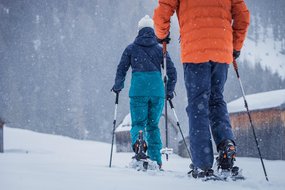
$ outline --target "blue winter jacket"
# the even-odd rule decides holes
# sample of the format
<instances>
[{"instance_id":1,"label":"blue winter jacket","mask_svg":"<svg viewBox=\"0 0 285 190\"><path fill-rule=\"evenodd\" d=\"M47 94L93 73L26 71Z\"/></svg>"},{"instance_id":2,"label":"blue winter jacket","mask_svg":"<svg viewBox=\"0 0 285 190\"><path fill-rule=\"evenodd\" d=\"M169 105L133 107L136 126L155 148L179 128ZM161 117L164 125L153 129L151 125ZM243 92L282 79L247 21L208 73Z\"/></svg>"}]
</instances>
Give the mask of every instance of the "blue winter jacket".
<instances>
[{"instance_id":1,"label":"blue winter jacket","mask_svg":"<svg viewBox=\"0 0 285 190\"><path fill-rule=\"evenodd\" d=\"M140 96L154 96L165 97L164 87L162 78L161 69L163 62L163 55L162 48L157 42L153 28L145 27L139 31L138 35L133 43L128 46L124 51L121 58L120 62L118 66L115 80L115 84L113 87L114 90L122 90L124 86L125 77L128 70L131 65L132 70L132 74L131 85L129 93L129 97ZM176 70L172 61L167 53L167 74L168 78L167 89L167 94L173 93L177 79L177 75Z\"/></svg>"}]
</instances>

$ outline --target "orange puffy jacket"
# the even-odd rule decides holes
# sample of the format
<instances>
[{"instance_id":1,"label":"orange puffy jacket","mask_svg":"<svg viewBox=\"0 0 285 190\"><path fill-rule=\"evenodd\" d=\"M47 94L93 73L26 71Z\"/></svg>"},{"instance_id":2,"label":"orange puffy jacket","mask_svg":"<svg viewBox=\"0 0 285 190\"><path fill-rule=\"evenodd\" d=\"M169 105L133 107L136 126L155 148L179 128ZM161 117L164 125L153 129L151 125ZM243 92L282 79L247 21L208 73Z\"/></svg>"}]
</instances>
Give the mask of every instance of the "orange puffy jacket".
<instances>
[{"instance_id":1,"label":"orange puffy jacket","mask_svg":"<svg viewBox=\"0 0 285 190\"><path fill-rule=\"evenodd\" d=\"M179 21L180 31L181 59L183 63L191 62L192 63L199 63L211 61L223 63L231 63L233 60L233 50L240 50L244 42L249 24L249 12L244 1L245 0L159 0L159 6L155 9L153 18L155 25L156 34L159 39L163 39L168 35L170 27L170 17L176 12Z\"/></svg>"}]
</instances>

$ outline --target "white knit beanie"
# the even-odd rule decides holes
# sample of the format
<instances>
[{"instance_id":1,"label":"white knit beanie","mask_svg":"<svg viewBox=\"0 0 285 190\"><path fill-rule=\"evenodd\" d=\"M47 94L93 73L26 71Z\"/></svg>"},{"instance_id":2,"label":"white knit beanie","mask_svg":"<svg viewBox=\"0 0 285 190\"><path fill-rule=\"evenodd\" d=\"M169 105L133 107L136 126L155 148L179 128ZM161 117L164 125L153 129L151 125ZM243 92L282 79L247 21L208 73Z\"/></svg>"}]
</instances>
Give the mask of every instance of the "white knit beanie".
<instances>
[{"instance_id":1,"label":"white knit beanie","mask_svg":"<svg viewBox=\"0 0 285 190\"><path fill-rule=\"evenodd\" d=\"M149 15L145 15L138 23L138 30L140 30L145 27L155 28L154 27L154 23L152 19L152 18L149 17Z\"/></svg>"}]
</instances>

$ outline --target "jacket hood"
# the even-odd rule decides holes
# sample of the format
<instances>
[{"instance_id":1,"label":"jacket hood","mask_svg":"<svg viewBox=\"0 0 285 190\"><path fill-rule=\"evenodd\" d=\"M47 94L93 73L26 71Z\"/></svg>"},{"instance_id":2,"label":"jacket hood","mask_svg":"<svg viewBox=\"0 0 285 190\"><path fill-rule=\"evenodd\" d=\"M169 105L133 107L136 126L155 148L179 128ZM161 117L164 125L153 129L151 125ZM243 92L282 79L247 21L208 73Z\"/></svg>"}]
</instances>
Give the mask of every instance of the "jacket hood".
<instances>
[{"instance_id":1,"label":"jacket hood","mask_svg":"<svg viewBox=\"0 0 285 190\"><path fill-rule=\"evenodd\" d=\"M156 37L153 29L149 27L145 27L145 28L140 29L138 35L135 40L134 43L141 46L153 46L158 44L157 39L156 41Z\"/></svg>"}]
</instances>

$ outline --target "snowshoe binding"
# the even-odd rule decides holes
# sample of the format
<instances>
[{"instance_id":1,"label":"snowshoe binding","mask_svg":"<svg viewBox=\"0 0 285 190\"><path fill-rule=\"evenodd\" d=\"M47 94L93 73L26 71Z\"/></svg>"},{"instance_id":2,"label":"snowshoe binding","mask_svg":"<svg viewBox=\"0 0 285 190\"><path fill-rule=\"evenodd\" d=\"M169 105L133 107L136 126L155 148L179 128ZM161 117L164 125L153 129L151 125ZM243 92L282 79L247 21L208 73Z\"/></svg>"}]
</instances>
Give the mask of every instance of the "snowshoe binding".
<instances>
[{"instance_id":1,"label":"snowshoe binding","mask_svg":"<svg viewBox=\"0 0 285 190\"><path fill-rule=\"evenodd\" d=\"M151 170L155 170L159 168L159 167L155 162L150 160L149 158L150 157L146 155L147 147L146 141L143 138L143 132L141 131L139 131L139 135L137 140L136 141L133 146L133 150L135 153L135 154L132 158L132 162L130 163L130 167L137 169L138 171L143 170L141 171L145 171L149 169Z\"/></svg>"},{"instance_id":2,"label":"snowshoe binding","mask_svg":"<svg viewBox=\"0 0 285 190\"><path fill-rule=\"evenodd\" d=\"M242 180L246 179L242 175L241 171L238 166L234 166L234 161L236 161L236 148L234 142L230 140L226 140L219 144L218 149L219 156L216 158L217 170L217 175L218 175L225 180L230 179L231 179L234 181L238 180Z\"/></svg>"}]
</instances>

